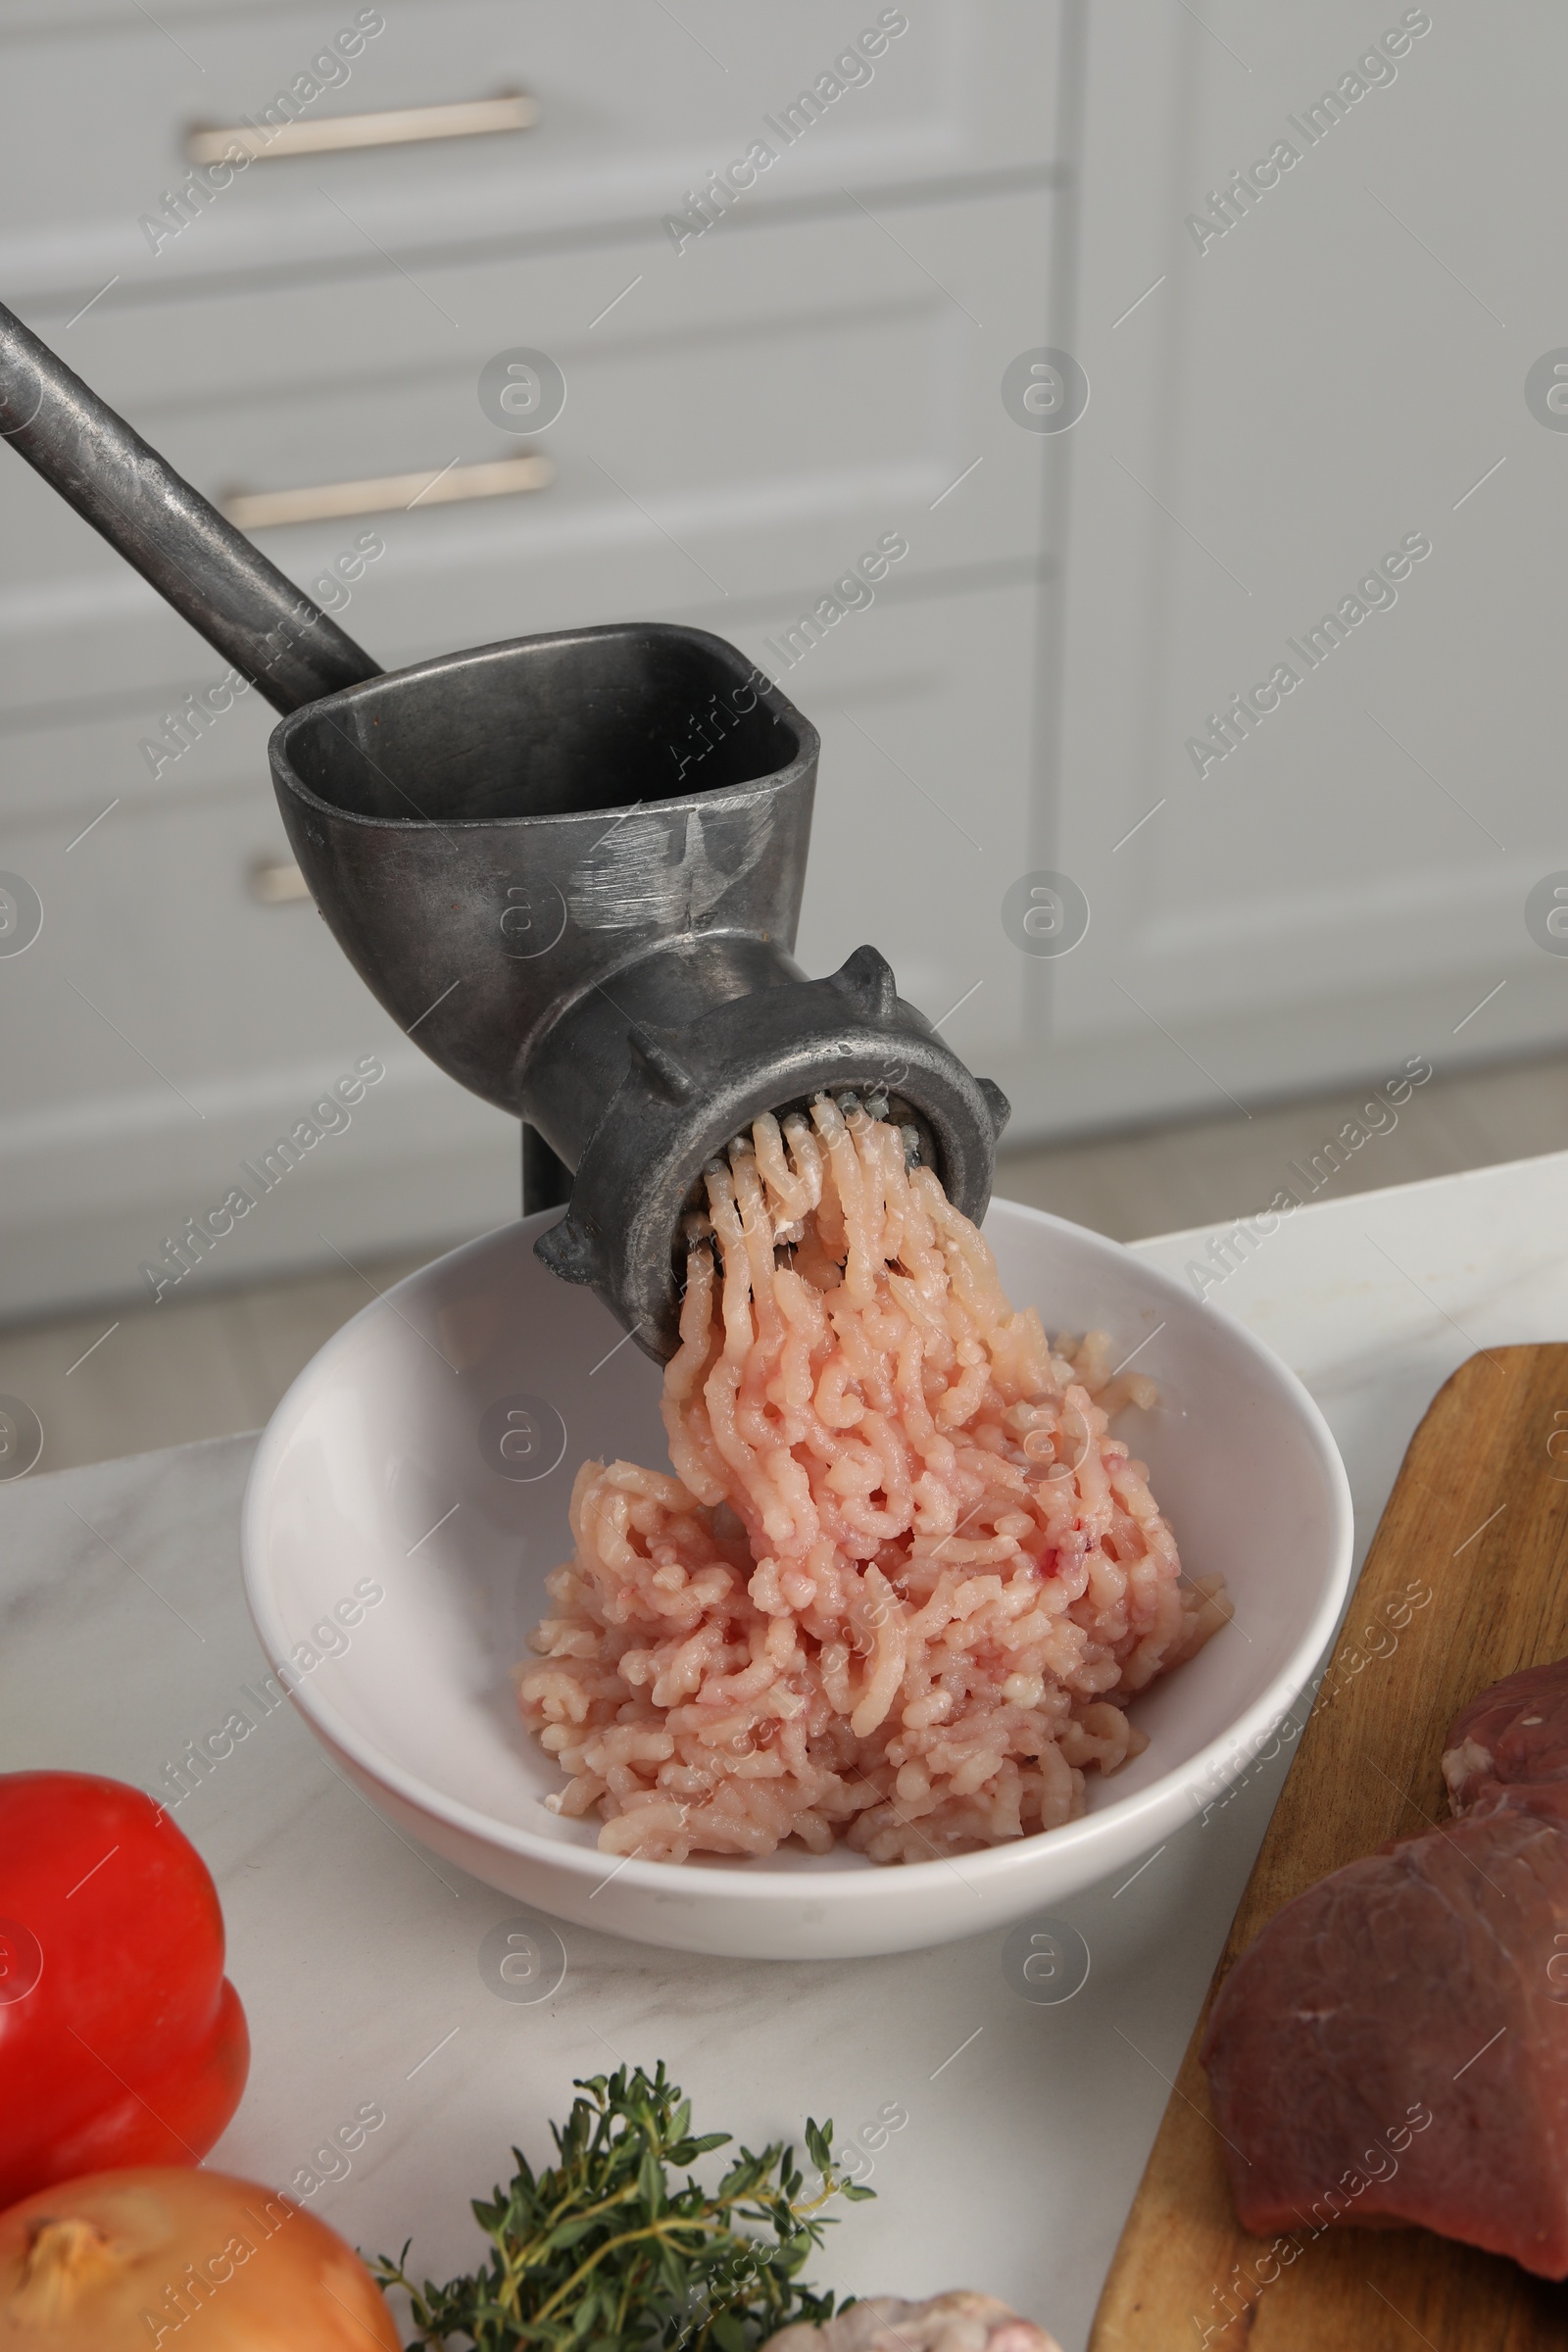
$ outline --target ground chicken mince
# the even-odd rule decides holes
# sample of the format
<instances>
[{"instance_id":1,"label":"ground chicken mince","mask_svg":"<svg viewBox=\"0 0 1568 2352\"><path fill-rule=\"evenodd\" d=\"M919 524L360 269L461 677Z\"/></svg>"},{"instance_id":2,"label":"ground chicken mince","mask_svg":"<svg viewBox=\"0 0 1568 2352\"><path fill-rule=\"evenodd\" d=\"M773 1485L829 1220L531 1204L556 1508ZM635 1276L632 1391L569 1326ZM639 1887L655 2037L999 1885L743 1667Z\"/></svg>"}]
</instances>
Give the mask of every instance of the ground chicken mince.
<instances>
[{"instance_id":1,"label":"ground chicken mince","mask_svg":"<svg viewBox=\"0 0 1568 2352\"><path fill-rule=\"evenodd\" d=\"M575 1555L548 1579L556 1608L531 1637L541 1661L517 1669L521 1714L568 1778L550 1806L569 1818L599 1813L604 1852L683 1861L692 1855L766 1856L789 1838L821 1855L841 1840L878 1863L944 1858L1058 1826L1082 1812L1087 1771L1112 1772L1147 1743L1124 1712L1129 1698L1195 1651L1228 1615L1219 1581L1188 1582L1142 1467L1106 1427L1122 1404L1154 1401L1140 1375L1113 1376L1103 1335L1049 1344L1036 1309L1011 1308L988 1245L916 1159L915 1136L846 1095L780 1121L766 1115L705 1171L708 1210L689 1215L680 1348L665 1369L662 1405L674 1476L623 1462L583 1464L570 1500Z\"/></svg>"}]
</instances>

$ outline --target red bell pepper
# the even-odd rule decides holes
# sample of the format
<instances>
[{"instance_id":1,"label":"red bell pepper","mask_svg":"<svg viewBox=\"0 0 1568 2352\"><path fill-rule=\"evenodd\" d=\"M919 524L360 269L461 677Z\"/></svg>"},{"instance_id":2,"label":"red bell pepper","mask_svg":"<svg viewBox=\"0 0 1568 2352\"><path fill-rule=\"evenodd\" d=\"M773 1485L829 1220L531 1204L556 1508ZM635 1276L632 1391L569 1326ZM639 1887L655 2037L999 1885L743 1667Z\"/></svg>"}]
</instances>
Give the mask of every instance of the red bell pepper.
<instances>
[{"instance_id":1,"label":"red bell pepper","mask_svg":"<svg viewBox=\"0 0 1568 2352\"><path fill-rule=\"evenodd\" d=\"M91 1775L39 1771L0 1776L0 2209L56 2182L110 2169L200 2162L238 2105L250 2062L243 2008L223 1973L223 1926L216 1888L203 1861L164 1809L140 1790Z\"/></svg>"}]
</instances>

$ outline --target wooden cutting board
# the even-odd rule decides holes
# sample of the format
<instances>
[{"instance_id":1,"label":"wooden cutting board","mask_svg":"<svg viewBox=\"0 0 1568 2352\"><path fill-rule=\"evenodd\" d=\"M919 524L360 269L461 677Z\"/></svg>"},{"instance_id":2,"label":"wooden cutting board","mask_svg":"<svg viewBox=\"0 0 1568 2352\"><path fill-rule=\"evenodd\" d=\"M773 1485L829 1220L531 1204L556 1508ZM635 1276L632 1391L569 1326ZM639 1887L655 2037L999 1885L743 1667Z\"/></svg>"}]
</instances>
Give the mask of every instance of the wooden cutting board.
<instances>
[{"instance_id":1,"label":"wooden cutting board","mask_svg":"<svg viewBox=\"0 0 1568 2352\"><path fill-rule=\"evenodd\" d=\"M1563 2352L1568 2343L1568 2288L1535 2279L1512 2263L1416 2230L1328 2229L1285 2268L1236 2223L1199 2048L1211 2002L1233 1962L1282 1905L1321 1878L1392 1838L1416 1834L1447 1815L1440 1763L1446 1729L1461 1705L1503 1675L1568 1654L1568 1345L1502 1348L1470 1357L1443 1387L1413 1437L1198 2022L1098 2307L1089 2352Z\"/></svg>"}]
</instances>

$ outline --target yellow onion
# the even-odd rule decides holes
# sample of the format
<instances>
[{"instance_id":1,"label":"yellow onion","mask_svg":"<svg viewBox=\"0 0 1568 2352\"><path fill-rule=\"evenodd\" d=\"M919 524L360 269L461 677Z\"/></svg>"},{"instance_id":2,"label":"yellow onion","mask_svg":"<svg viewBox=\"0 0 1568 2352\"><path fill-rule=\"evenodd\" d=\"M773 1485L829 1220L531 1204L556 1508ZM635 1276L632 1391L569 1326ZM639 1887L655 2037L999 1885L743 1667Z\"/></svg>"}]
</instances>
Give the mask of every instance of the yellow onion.
<instances>
[{"instance_id":1,"label":"yellow onion","mask_svg":"<svg viewBox=\"0 0 1568 2352\"><path fill-rule=\"evenodd\" d=\"M255 2183L212 2171L172 2167L101 2172L40 2191L0 2215L0 2352L367 2352L373 2345L400 2352L400 2337L384 2300L367 2269L344 2240L287 2197Z\"/></svg>"}]
</instances>

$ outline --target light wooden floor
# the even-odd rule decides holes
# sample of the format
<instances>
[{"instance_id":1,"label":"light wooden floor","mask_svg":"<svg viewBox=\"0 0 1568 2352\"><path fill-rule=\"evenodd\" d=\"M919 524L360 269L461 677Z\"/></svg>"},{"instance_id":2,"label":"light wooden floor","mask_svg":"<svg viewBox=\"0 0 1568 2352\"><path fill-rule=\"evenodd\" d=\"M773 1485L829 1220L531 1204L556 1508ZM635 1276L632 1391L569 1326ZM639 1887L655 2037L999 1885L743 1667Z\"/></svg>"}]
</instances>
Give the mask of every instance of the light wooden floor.
<instances>
[{"instance_id":1,"label":"light wooden floor","mask_svg":"<svg viewBox=\"0 0 1568 2352\"><path fill-rule=\"evenodd\" d=\"M328 1271L162 1306L113 1308L0 1331L0 1395L23 1398L38 1416L46 1433L41 1468L58 1468L260 1425L313 1352L371 1296L363 1279ZM1290 1179L1287 1162L1304 1162L1354 1114L1364 1095L1349 1092L1257 1111L1004 1154L997 1190L1124 1240L1227 1219L1263 1206ZM1365 1142L1321 1196L1365 1190L1568 1148L1568 1056L1430 1081L1399 1110L1397 1126ZM366 1270L382 1289L422 1261L415 1256L374 1263Z\"/></svg>"}]
</instances>

